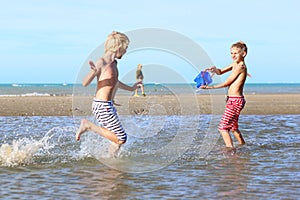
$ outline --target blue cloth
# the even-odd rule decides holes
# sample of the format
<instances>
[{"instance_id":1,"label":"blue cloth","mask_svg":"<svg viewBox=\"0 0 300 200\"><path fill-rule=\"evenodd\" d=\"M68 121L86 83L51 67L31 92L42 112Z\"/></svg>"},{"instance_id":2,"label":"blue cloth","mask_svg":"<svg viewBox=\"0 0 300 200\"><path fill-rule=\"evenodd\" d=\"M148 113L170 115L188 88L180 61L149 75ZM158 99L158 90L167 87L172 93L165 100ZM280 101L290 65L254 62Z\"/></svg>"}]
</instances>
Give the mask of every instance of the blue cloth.
<instances>
[{"instance_id":1,"label":"blue cloth","mask_svg":"<svg viewBox=\"0 0 300 200\"><path fill-rule=\"evenodd\" d=\"M197 88L198 88L203 85L207 85L213 82L211 77L209 73L210 72L202 71L201 71L194 80L195 83L196 81L196 84Z\"/></svg>"}]
</instances>

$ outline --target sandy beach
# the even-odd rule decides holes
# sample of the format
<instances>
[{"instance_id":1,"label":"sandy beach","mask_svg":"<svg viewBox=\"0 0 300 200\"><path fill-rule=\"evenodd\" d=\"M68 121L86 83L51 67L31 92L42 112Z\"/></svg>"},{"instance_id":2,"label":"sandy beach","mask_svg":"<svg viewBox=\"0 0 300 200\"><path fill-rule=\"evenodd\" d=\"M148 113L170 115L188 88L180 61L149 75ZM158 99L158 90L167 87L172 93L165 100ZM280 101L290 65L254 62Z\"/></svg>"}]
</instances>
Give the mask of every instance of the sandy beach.
<instances>
[{"instance_id":1,"label":"sandy beach","mask_svg":"<svg viewBox=\"0 0 300 200\"><path fill-rule=\"evenodd\" d=\"M153 115L183 115L206 114L223 114L225 103L225 95L199 95L184 95L178 96L172 95L150 96L144 97L122 96L117 96L115 100L117 104L122 104L116 107L120 115L140 115L144 114ZM91 105L93 97L51 96L11 96L7 97L0 97L0 104L1 108L0 112L0 116L70 116L74 115L79 116L86 116L91 115ZM300 94L253 94L251 95L245 95L247 103L241 114L250 115L269 115L292 114L300 114Z\"/></svg>"}]
</instances>

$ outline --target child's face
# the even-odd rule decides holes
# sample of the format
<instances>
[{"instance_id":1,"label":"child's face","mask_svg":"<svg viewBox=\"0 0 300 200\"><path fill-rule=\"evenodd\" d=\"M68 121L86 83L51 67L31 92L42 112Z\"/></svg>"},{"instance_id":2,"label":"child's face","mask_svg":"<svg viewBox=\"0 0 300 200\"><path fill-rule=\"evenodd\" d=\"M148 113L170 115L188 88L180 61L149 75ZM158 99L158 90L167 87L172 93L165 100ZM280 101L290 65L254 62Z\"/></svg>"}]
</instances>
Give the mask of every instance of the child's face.
<instances>
[{"instance_id":1,"label":"child's face","mask_svg":"<svg viewBox=\"0 0 300 200\"><path fill-rule=\"evenodd\" d=\"M126 53L127 47L125 49L121 48L116 52L116 57L117 59L121 59L124 54Z\"/></svg>"},{"instance_id":2,"label":"child's face","mask_svg":"<svg viewBox=\"0 0 300 200\"><path fill-rule=\"evenodd\" d=\"M240 48L232 47L231 50L231 56L234 62L238 62L243 61L245 56L245 52L243 52Z\"/></svg>"}]
</instances>

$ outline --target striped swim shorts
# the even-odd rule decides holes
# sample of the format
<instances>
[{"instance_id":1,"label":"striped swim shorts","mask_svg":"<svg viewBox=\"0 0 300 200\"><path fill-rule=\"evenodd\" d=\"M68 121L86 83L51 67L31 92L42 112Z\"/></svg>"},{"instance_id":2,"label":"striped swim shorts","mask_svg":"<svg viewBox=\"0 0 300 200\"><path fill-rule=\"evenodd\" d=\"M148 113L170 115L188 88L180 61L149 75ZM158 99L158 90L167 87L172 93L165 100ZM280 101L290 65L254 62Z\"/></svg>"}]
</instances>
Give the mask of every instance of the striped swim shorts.
<instances>
[{"instance_id":1,"label":"striped swim shorts","mask_svg":"<svg viewBox=\"0 0 300 200\"><path fill-rule=\"evenodd\" d=\"M107 129L116 134L118 140L125 141L127 140L127 134L126 134L124 129L121 124L119 119L115 108L112 101L102 101L94 98L92 106L92 111L94 115L100 126L101 126Z\"/></svg>"},{"instance_id":2,"label":"striped swim shorts","mask_svg":"<svg viewBox=\"0 0 300 200\"><path fill-rule=\"evenodd\" d=\"M227 102L225 111L222 117L221 121L219 125L219 130L222 131L226 130L227 131L234 130L238 130L238 121L241 110L244 108L246 102L243 96L228 96L227 98Z\"/></svg>"}]
</instances>

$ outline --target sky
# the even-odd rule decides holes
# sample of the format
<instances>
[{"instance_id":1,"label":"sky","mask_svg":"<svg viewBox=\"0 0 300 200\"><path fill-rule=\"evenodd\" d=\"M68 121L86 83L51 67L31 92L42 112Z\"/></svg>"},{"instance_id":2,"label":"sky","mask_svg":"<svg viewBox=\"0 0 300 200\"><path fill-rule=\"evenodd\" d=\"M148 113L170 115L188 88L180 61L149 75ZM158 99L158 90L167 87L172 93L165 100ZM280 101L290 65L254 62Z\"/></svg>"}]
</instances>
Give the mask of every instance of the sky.
<instances>
[{"instance_id":1,"label":"sky","mask_svg":"<svg viewBox=\"0 0 300 200\"><path fill-rule=\"evenodd\" d=\"M151 74L153 80L157 77L159 81L163 81L170 71L176 73L175 77L183 76L185 81L192 82L198 70L207 67L198 65L212 64L220 68L224 67L231 63L230 45L240 40L244 41L248 47L248 54L245 59L248 71L253 76L246 81L250 83L299 83L300 65L299 53L300 41L299 37L300 33L300 1L296 0L275 1L271 0L254 0L250 1L220 0L203 1L195 0L172 0L130 1L76 0L53 0L49 1L31 0L12 0L1 2L0 13L0 83L77 83L81 69L87 67L86 63L88 59L95 59L104 52L96 51L96 57L91 57L91 53L101 46L109 33L114 30L127 33L132 36L130 40L134 44L138 30L156 29L186 37L202 48L210 62L192 64L184 55L174 54L173 49L160 49L160 44L155 44L151 49L128 49L128 55L125 55L119 63L120 79L125 78L133 71L138 63L144 63L144 68L150 74L151 69L158 70L155 75ZM169 43L180 46L177 40L167 39ZM193 48L186 48L187 54L197 51ZM159 72L159 66L166 70L163 74ZM149 37L146 33L144 40L148 41Z\"/></svg>"}]
</instances>

